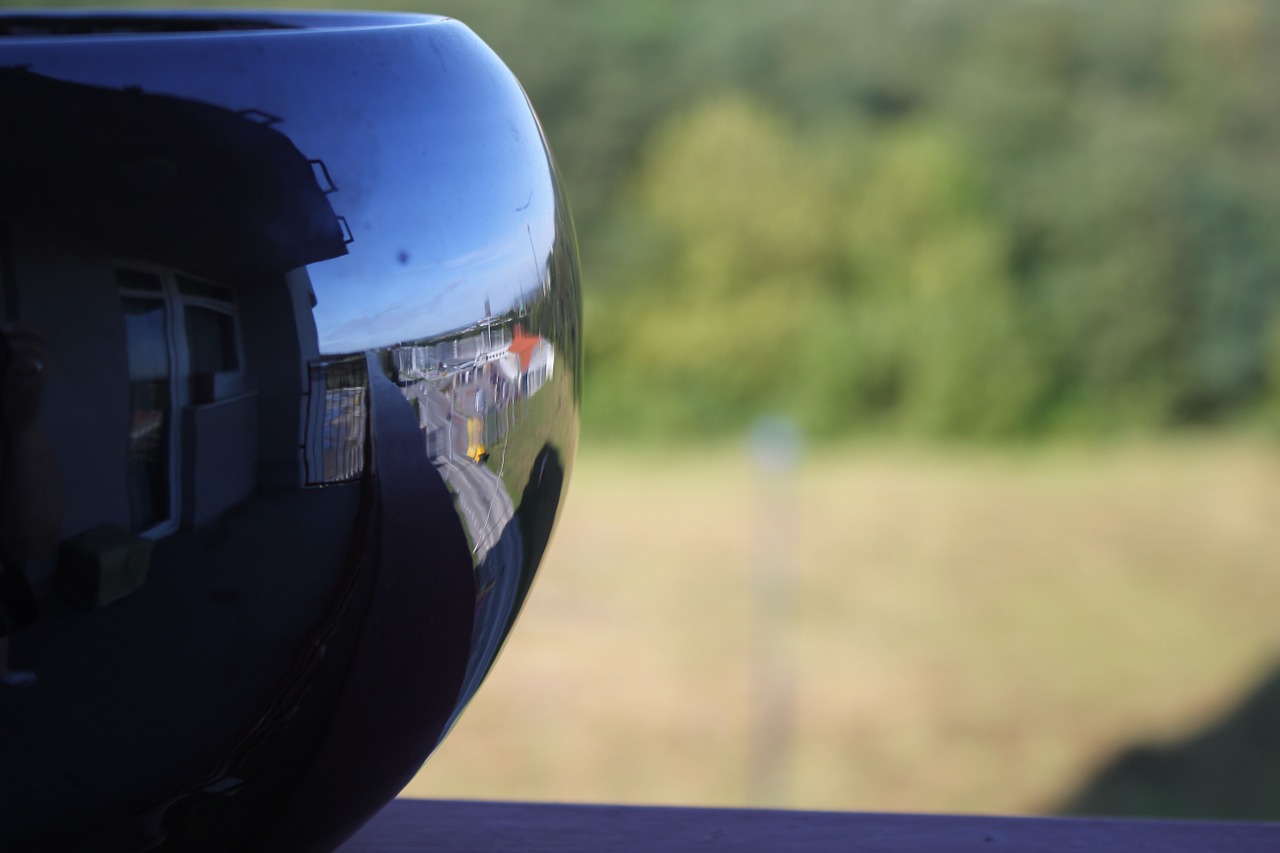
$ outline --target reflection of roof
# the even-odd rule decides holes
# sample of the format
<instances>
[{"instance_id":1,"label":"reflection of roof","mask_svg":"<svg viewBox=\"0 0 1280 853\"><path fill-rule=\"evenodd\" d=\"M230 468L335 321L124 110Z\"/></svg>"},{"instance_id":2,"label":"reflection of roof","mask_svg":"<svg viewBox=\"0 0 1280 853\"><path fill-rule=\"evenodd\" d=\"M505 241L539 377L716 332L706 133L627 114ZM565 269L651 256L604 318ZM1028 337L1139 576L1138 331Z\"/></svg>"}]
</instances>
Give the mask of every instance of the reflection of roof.
<instances>
[{"instance_id":1,"label":"reflection of roof","mask_svg":"<svg viewBox=\"0 0 1280 853\"><path fill-rule=\"evenodd\" d=\"M518 356L520 360L521 372L528 372L532 363L535 352L541 347L545 345L544 339L539 335L530 335L517 323L514 329L513 339L507 350Z\"/></svg>"},{"instance_id":2,"label":"reflection of roof","mask_svg":"<svg viewBox=\"0 0 1280 853\"><path fill-rule=\"evenodd\" d=\"M283 133L269 126L275 120L247 111L242 113L194 100L66 82L18 68L0 68L0 114L18 119L0 122L0 212L44 223L114 253L209 273L277 273L346 253L343 229L306 158Z\"/></svg>"}]
</instances>

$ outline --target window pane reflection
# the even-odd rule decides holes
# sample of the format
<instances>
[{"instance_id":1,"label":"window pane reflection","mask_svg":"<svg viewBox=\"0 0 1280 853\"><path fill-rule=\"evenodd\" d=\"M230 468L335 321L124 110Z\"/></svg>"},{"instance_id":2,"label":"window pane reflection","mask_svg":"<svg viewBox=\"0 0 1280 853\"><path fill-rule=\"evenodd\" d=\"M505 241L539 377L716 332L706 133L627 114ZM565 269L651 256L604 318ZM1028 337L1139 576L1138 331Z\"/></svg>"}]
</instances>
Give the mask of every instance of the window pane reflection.
<instances>
[{"instance_id":1,"label":"window pane reflection","mask_svg":"<svg viewBox=\"0 0 1280 853\"><path fill-rule=\"evenodd\" d=\"M197 376L238 369L239 365L236 343L235 320L230 314L209 308L188 305L184 307L185 325L189 357L190 373Z\"/></svg>"},{"instance_id":2,"label":"window pane reflection","mask_svg":"<svg viewBox=\"0 0 1280 853\"><path fill-rule=\"evenodd\" d=\"M170 368L168 353L165 303L160 299L129 296L123 298L130 374L131 418L129 437L128 476L131 525L135 531L145 530L169 518L169 501L168 438L171 413Z\"/></svg>"}]
</instances>

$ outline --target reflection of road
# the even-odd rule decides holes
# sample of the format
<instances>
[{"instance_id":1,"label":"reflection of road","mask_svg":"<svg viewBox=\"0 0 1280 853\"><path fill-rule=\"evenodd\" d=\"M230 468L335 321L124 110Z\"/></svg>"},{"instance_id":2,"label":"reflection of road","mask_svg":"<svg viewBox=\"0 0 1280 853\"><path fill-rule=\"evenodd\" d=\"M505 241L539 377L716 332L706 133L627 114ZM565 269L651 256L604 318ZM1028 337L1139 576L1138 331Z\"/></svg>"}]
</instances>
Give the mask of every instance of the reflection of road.
<instances>
[{"instance_id":1,"label":"reflection of road","mask_svg":"<svg viewBox=\"0 0 1280 853\"><path fill-rule=\"evenodd\" d=\"M478 687L499 649L518 602L523 552L520 532L514 518L515 508L500 478L483 466L465 457L454 456L432 460L457 496L457 505L472 536L476 573L477 604L471 652L457 714Z\"/></svg>"},{"instance_id":2,"label":"reflection of road","mask_svg":"<svg viewBox=\"0 0 1280 853\"><path fill-rule=\"evenodd\" d=\"M503 529L512 519L516 511L501 479L482 465L462 456L453 455L448 457L435 457L432 461L456 495L458 507L472 540L472 550L477 566L485 562L489 551L497 545ZM483 590L486 581L479 578L479 589Z\"/></svg>"},{"instance_id":3,"label":"reflection of road","mask_svg":"<svg viewBox=\"0 0 1280 853\"><path fill-rule=\"evenodd\" d=\"M455 415L450 398L432 386L430 382L422 380L400 389L415 407L418 413L419 427L424 433L428 458L437 464L438 458L453 456L460 440L465 451L466 431L465 420Z\"/></svg>"},{"instance_id":4,"label":"reflection of road","mask_svg":"<svg viewBox=\"0 0 1280 853\"><path fill-rule=\"evenodd\" d=\"M457 505L471 540L473 556L477 566L485 562L489 551L497 544L504 529L514 516L515 508L502 480L485 466L466 457L467 428L466 419L456 413L451 399L424 380L402 389L408 399L415 402L429 458L457 496ZM482 577L477 587L482 591L488 583Z\"/></svg>"},{"instance_id":5,"label":"reflection of road","mask_svg":"<svg viewBox=\"0 0 1280 853\"><path fill-rule=\"evenodd\" d=\"M425 380L400 388L417 410L428 456L455 495L455 504L470 538L476 576L477 608L471 655L463 691L464 700L473 693L497 653L513 613L518 604L523 556L521 535L515 520L516 508L501 478L486 467L466 456L467 436L466 419L455 410L452 399Z\"/></svg>"}]
</instances>

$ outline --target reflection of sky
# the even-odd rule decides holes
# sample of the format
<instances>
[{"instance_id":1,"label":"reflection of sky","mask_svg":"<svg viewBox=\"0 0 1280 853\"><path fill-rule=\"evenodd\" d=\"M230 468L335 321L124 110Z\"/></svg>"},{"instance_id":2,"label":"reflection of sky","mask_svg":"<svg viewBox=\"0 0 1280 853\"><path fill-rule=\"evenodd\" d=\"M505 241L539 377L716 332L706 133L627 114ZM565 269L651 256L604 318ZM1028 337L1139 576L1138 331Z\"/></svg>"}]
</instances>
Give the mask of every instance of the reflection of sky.
<instances>
[{"instance_id":1,"label":"reflection of sky","mask_svg":"<svg viewBox=\"0 0 1280 853\"><path fill-rule=\"evenodd\" d=\"M339 190L328 197L336 213L345 217L354 237L349 255L308 267L317 300L315 314L322 353L352 352L435 335L481 320L487 299L495 316L504 313L538 290L555 232L553 187L540 135L520 89L491 53L481 52L452 25L433 25L429 41L410 42L394 29L377 33L288 32L257 39L253 49L232 35L154 40L140 60L121 61L111 40L101 40L69 57L65 50L45 60L36 46L16 61L29 62L36 73L107 86L143 85L144 91L197 99L236 110L256 109L283 119L274 128L289 136L305 157L322 159ZM345 50L333 50L335 38L346 40ZM263 73L274 61L284 73ZM206 49L211 57L207 67L199 55Z\"/></svg>"},{"instance_id":2,"label":"reflection of sky","mask_svg":"<svg viewBox=\"0 0 1280 853\"><path fill-rule=\"evenodd\" d=\"M321 333L321 349L325 352L349 352L428 337L470 325L484 317L486 298L495 316L520 303L522 294L534 295L540 287L546 258L535 260L528 235L522 229L517 237L464 257L437 259L415 264L411 254L404 263L395 263L378 281L381 299L371 305L363 287L331 288L330 300L326 303L325 283L345 274L343 267L352 263L368 266L365 256L353 250L353 255L321 264L315 286L319 298L315 313ZM554 235L554 221L549 214L539 223L528 223L531 233L546 235L533 241L548 245Z\"/></svg>"}]
</instances>

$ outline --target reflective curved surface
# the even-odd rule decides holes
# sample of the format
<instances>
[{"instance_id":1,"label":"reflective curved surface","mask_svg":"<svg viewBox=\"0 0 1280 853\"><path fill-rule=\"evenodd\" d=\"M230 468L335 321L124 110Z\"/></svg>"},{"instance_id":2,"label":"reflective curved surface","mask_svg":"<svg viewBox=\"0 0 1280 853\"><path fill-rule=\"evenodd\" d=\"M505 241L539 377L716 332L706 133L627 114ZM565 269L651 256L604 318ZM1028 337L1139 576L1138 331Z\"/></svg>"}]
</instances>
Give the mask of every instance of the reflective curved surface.
<instances>
[{"instance_id":1,"label":"reflective curved surface","mask_svg":"<svg viewBox=\"0 0 1280 853\"><path fill-rule=\"evenodd\" d=\"M421 15L0 15L0 270L5 342L0 380L0 633L8 637L0 696L0 850L301 850L334 848L408 781L482 681L529 590L561 502L576 441L580 369L580 300L572 225L541 131L520 87L499 60L461 23Z\"/></svg>"}]
</instances>

